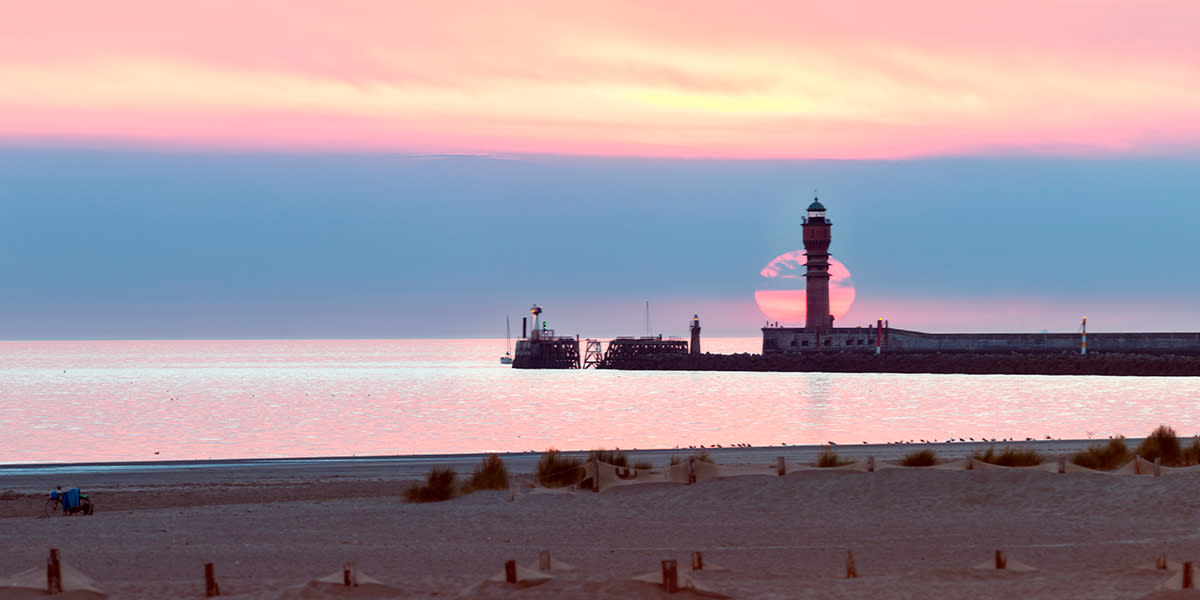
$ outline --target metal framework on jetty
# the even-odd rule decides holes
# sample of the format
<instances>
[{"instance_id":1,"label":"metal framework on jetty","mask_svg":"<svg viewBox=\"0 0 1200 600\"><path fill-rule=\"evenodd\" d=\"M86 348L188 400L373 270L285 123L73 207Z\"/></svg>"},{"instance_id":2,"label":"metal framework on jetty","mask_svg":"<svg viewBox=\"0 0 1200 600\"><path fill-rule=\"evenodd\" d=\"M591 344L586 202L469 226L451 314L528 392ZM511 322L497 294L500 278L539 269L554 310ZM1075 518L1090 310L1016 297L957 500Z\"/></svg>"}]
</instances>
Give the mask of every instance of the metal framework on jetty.
<instances>
[{"instance_id":1,"label":"metal framework on jetty","mask_svg":"<svg viewBox=\"0 0 1200 600\"><path fill-rule=\"evenodd\" d=\"M641 337L619 337L608 342L606 351L601 340L593 339L586 340L586 354L582 362L580 356L580 341L578 337L556 337L548 322L541 319L542 307L535 304L530 311L533 316L533 331L526 332L526 319L522 320L522 338L517 341L511 367L522 369L569 369L613 367L627 361L653 356L686 354L699 352L699 317L694 317L691 323L692 335L691 345L687 339L664 339L662 335Z\"/></svg>"}]
</instances>

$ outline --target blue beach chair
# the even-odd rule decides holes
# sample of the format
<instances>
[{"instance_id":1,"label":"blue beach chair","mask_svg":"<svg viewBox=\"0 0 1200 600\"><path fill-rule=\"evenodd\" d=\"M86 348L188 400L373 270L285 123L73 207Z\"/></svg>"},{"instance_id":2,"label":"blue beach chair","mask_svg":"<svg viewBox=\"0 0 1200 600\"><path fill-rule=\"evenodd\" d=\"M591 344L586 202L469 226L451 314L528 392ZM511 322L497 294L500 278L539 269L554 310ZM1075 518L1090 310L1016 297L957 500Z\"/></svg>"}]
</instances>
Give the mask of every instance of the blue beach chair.
<instances>
[{"instance_id":1,"label":"blue beach chair","mask_svg":"<svg viewBox=\"0 0 1200 600\"><path fill-rule=\"evenodd\" d=\"M64 492L57 490L52 491L45 510L47 516L80 514L89 515L93 513L93 506L87 495L82 493L79 488L72 488Z\"/></svg>"}]
</instances>

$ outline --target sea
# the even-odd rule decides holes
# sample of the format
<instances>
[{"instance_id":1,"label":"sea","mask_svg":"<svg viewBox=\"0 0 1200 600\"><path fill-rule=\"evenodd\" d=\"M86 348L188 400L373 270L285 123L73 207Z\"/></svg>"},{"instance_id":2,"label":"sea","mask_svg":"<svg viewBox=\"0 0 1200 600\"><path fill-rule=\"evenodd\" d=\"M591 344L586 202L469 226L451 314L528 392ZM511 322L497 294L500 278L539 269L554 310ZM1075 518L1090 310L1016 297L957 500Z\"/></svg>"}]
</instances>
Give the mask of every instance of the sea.
<instances>
[{"instance_id":1,"label":"sea","mask_svg":"<svg viewBox=\"0 0 1200 600\"><path fill-rule=\"evenodd\" d=\"M1171 425L1182 436L1200 433L1200 378L1076 376L797 373L580 370L515 370L499 363L505 340L487 339L3 341L0 350L0 465L26 464L383 456L617 448L624 449L881 443L954 440L1101 439L1115 435L1142 437L1161 424ZM759 351L760 338L705 338L705 351L723 353Z\"/></svg>"}]
</instances>

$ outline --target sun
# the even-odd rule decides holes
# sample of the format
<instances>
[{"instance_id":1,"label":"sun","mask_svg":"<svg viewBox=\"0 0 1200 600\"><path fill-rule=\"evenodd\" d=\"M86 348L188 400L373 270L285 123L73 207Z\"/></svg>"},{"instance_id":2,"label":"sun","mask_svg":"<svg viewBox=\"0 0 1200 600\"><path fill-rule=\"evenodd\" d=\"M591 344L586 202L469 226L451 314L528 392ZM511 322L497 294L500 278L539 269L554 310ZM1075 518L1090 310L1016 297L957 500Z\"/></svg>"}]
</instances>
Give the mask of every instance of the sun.
<instances>
[{"instance_id":1,"label":"sun","mask_svg":"<svg viewBox=\"0 0 1200 600\"><path fill-rule=\"evenodd\" d=\"M763 289L755 290L755 299L760 310L769 320L785 323L805 324L806 318L806 296L804 274L806 257L803 250L796 250L778 256L764 267L760 273L763 278ZM830 284L830 310L836 321L848 312L855 299L855 291L849 270L837 259L829 257Z\"/></svg>"}]
</instances>

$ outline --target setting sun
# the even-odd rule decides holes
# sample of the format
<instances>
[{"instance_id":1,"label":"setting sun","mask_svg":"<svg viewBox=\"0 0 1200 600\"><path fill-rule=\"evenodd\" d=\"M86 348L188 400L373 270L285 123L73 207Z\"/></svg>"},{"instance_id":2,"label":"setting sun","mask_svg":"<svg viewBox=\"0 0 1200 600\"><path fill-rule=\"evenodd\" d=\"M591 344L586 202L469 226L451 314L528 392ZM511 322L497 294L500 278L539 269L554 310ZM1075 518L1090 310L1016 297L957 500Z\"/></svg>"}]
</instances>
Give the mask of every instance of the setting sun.
<instances>
[{"instance_id":1,"label":"setting sun","mask_svg":"<svg viewBox=\"0 0 1200 600\"><path fill-rule=\"evenodd\" d=\"M759 273L767 280L764 284L768 289L755 290L755 299L760 310L768 319L782 323L804 323L806 319L806 292L804 288L804 250L797 250L777 256ZM830 311L836 320L845 315L855 300L855 292L849 271L839 260L830 257Z\"/></svg>"}]
</instances>

